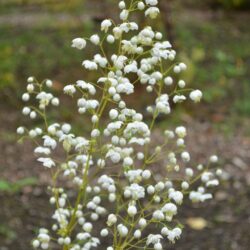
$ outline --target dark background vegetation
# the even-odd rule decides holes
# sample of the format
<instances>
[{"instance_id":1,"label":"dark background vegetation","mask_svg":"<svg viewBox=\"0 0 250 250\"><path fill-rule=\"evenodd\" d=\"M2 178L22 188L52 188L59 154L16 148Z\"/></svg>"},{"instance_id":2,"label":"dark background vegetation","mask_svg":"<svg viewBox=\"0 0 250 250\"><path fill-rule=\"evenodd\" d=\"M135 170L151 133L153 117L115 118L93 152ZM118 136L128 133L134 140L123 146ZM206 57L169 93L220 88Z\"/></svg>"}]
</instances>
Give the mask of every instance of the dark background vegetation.
<instances>
[{"instance_id":1,"label":"dark background vegetation","mask_svg":"<svg viewBox=\"0 0 250 250\"><path fill-rule=\"evenodd\" d=\"M242 250L249 249L250 243L249 235L250 217L249 209L250 185L250 122L250 48L249 44L250 38L250 0L160 0L163 16L155 24L173 44L177 51L180 59L188 63L189 69L185 76L187 83L204 91L204 100L199 106L187 106L185 110L175 107L177 115L172 120L159 121L159 126L163 128L177 124L184 123L190 128L189 145L197 160L203 159L207 153L217 153L221 155L221 163L228 173L228 179L217 193L215 201L193 208L187 206L182 213L183 219L187 227L183 238L174 246L170 246L169 249L211 249L222 250L233 249ZM92 51L77 51L70 47L72 38L90 34L97 31L101 20L110 16L116 16L115 0L0 0L0 157L0 196L1 200L0 217L0 250L24 250L31 249L30 242L37 227L46 225L49 220L50 208L46 206L48 198L46 192L47 176L34 160L31 145L27 142L21 145L15 145L15 130L22 120L19 110L21 106L20 97L25 88L27 76L33 75L40 79L49 78L55 80L55 91L59 93L65 84L89 77L82 69L81 62ZM72 107L68 105L62 109L61 120L71 121L76 119L72 112ZM145 98L141 97L134 104L143 109L145 102Z\"/></svg>"}]
</instances>

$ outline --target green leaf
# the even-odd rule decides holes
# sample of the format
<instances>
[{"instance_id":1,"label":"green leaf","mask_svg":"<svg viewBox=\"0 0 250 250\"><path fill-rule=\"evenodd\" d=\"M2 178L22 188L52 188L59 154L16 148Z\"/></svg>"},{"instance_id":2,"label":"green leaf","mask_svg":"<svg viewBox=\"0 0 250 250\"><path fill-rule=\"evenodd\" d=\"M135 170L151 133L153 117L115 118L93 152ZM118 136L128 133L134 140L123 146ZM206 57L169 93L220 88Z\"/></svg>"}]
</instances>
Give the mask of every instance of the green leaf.
<instances>
[{"instance_id":1,"label":"green leaf","mask_svg":"<svg viewBox=\"0 0 250 250\"><path fill-rule=\"evenodd\" d=\"M37 179L32 177L27 177L29 178L24 178L17 181L13 183L12 183L6 180L0 180L0 191L5 192L14 193L18 192L24 187L28 186L32 186L36 184L37 183Z\"/></svg>"},{"instance_id":2,"label":"green leaf","mask_svg":"<svg viewBox=\"0 0 250 250\"><path fill-rule=\"evenodd\" d=\"M7 192L11 191L12 187L11 189L11 183L7 181L3 180L0 180L0 191L7 191Z\"/></svg>"}]
</instances>

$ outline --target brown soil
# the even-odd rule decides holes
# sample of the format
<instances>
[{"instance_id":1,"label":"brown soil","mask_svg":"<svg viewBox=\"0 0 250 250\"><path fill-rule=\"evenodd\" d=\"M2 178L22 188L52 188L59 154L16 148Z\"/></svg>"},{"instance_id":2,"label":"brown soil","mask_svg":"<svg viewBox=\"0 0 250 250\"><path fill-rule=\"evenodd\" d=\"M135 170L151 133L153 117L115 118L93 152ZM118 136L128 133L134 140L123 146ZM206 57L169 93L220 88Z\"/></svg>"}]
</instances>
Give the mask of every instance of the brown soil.
<instances>
[{"instance_id":1,"label":"brown soil","mask_svg":"<svg viewBox=\"0 0 250 250\"><path fill-rule=\"evenodd\" d=\"M229 179L223 183L220 189L215 194L215 200L197 206L187 205L182 209L180 222L185 223L188 218L197 217L202 217L208 221L207 226L202 230L198 231L190 228L187 224L182 237L175 245L169 245L166 249L221 250L227 250L231 249L240 250L245 250L249 249L250 241L249 233L250 219L250 212L249 208L250 204L250 138L243 137L240 131L231 136L226 138L216 132L209 122L203 123L190 120L186 122L189 130L188 146L192 153L195 160L204 160L206 156L215 153L221 156L221 160L223 167L229 174ZM51 211L48 201L48 197L46 193L47 175L46 171L42 168L36 162L32 154L32 146L27 141L23 144L16 144L13 135L19 117L16 111L10 110L7 112L1 107L0 149L1 155L0 159L1 179L6 179L13 182L21 178L34 176L38 178L38 184L32 188L27 186L15 194L9 194L5 192L0 193L1 202L0 217L0 250L24 250L31 249L30 242L36 231L39 227L45 226L49 223ZM158 131L155 135L156 140L160 134Z\"/></svg>"}]
</instances>

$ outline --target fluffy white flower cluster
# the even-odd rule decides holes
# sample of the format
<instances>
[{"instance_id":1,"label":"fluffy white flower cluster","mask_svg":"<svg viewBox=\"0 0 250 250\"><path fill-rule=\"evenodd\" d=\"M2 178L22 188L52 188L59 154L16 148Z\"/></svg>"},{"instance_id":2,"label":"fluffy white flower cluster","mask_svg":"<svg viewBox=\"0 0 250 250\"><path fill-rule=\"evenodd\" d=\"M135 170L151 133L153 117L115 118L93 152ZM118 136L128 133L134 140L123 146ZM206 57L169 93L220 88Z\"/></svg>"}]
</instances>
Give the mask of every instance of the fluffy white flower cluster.
<instances>
[{"instance_id":1,"label":"fluffy white flower cluster","mask_svg":"<svg viewBox=\"0 0 250 250\"><path fill-rule=\"evenodd\" d=\"M21 112L32 119L41 118L45 125L29 129L23 126L16 129L19 135L30 137L37 144L33 152L38 156L38 160L45 168L49 168L52 174L53 184L49 189L51 194L50 203L54 208L52 218L54 223L50 229L41 229L33 243L33 248L50 249L54 243L66 250L86 250L100 248L109 250L120 249L135 249L151 247L157 250L164 249L167 241L173 243L180 238L182 231L180 224L174 221L186 195L192 202L202 202L213 197L209 189L219 184L219 178L223 173L220 169L214 170L218 157L213 154L207 164L193 168L191 157L185 146L186 128L180 125L173 130L165 130L164 134L156 146L151 138L153 129L158 117L170 115L175 104L183 102L189 98L196 103L202 99L202 91L186 89L186 82L180 78L187 68L186 64L173 62L177 55L168 41L163 41L163 34L149 26L141 27L135 22L130 20L132 13L142 10L146 17L156 18L159 13L158 0L130 1L119 1L121 24L116 24L112 19L105 19L101 24L99 34L95 34L88 38L77 38L72 40L72 47L80 50L94 45L98 51L92 58L83 61L82 65L86 70L95 71L96 78L90 82L79 80L64 87L64 93L77 99L77 112L84 115L85 123L89 123L90 131L83 136L70 124L53 122L46 115L51 106L60 106L59 99L48 90L54 85L50 79L40 83L33 77L28 78L27 91L21 98L27 103ZM146 92L152 93L147 110L139 112L130 107L126 97L136 92L139 83ZM111 57L104 50L104 43L113 44ZM65 156L61 160L55 157L56 151L64 152ZM64 178L67 182L57 182L58 178ZM171 180L172 173L179 178ZM27 104L36 100L37 105Z\"/></svg>"}]
</instances>

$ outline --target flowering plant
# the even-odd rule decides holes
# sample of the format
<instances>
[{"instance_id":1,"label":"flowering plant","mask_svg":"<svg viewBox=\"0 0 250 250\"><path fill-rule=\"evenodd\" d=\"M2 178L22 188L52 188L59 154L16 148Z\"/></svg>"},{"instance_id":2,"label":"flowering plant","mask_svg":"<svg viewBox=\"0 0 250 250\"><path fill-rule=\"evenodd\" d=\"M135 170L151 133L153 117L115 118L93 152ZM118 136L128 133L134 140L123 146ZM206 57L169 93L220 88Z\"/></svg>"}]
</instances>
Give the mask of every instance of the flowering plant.
<instances>
[{"instance_id":1,"label":"flowering plant","mask_svg":"<svg viewBox=\"0 0 250 250\"><path fill-rule=\"evenodd\" d=\"M182 235L182 226L175 218L186 195L192 202L203 202L213 197L208 189L219 184L218 176L223 172L219 169L211 168L217 161L217 156L211 156L208 163L204 166L200 164L194 169L190 167L190 155L185 147L186 127L177 126L174 131L166 130L161 142L155 146L152 139L152 133L158 116L170 116L172 104L185 102L188 97L197 104L203 96L200 90L187 89L185 81L181 79L181 74L187 67L183 62L175 63L176 52L168 41L163 41L163 35L149 26L140 28L136 22L129 21L134 11L143 11L146 17L156 18L160 11L157 6L158 0L132 0L119 2L121 24L116 24L111 18L102 21L100 34L95 34L88 38L77 38L72 40L72 47L81 50L91 43L100 51L90 60L84 60L82 64L85 69L96 72L96 82L88 82L79 80L64 87L64 93L77 99L78 112L89 116L92 127L89 135L78 135L69 123L48 122L47 113L50 106L60 106L60 100L47 90L53 86L52 80L46 80L40 83L33 77L28 78L27 92L22 95L23 101L30 102L32 97L37 104L24 106L22 113L34 120L39 116L44 120L44 126L31 129L19 126L17 133L31 138L36 144L35 153L38 157L38 161L46 168L51 170L50 203L55 208L52 217L54 222L51 229L41 228L32 243L34 248L47 249L57 249L59 245L64 250L84 250L97 248L110 250L133 249L163 249L164 239L173 243ZM137 84L142 84L148 93L152 93L151 105L145 109L151 121L146 123L143 115L130 107L128 102L125 102L125 96L134 94ZM116 44L114 54L110 57L104 49L104 43ZM64 152L64 157L57 159L55 153L57 148ZM104 116L108 112L109 120ZM75 195L70 195L73 189ZM164 163L166 168L161 167Z\"/></svg>"}]
</instances>

